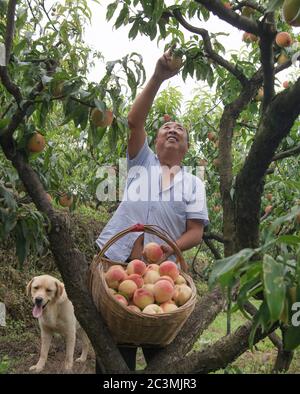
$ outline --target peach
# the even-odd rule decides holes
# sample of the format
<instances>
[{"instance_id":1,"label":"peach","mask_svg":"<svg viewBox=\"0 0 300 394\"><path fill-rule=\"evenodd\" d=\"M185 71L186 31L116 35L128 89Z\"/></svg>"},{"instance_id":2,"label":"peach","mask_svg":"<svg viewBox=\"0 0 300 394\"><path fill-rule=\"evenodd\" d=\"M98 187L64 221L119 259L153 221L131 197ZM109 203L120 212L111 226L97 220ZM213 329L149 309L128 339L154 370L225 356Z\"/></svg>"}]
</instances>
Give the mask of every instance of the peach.
<instances>
[{"instance_id":1,"label":"peach","mask_svg":"<svg viewBox=\"0 0 300 394\"><path fill-rule=\"evenodd\" d=\"M172 300L161 304L160 305L160 306L162 309L164 313L168 313L173 311L179 308L177 306Z\"/></svg>"},{"instance_id":2,"label":"peach","mask_svg":"<svg viewBox=\"0 0 300 394\"><path fill-rule=\"evenodd\" d=\"M185 284L187 283L185 279L182 275L180 275L176 278L175 283L176 284L180 285L181 284Z\"/></svg>"},{"instance_id":3,"label":"peach","mask_svg":"<svg viewBox=\"0 0 300 394\"><path fill-rule=\"evenodd\" d=\"M192 289L188 286L184 284L180 285L176 285L174 290L173 299L178 306L181 306L185 304L191 297L192 293Z\"/></svg>"},{"instance_id":4,"label":"peach","mask_svg":"<svg viewBox=\"0 0 300 394\"><path fill-rule=\"evenodd\" d=\"M153 288L154 288L154 284L152 283L147 283L149 284L145 284L144 283L143 288L149 291L154 295Z\"/></svg>"},{"instance_id":5,"label":"peach","mask_svg":"<svg viewBox=\"0 0 300 394\"><path fill-rule=\"evenodd\" d=\"M211 141L215 141L217 137L216 138L216 133L214 132L210 132L207 134L207 138Z\"/></svg>"},{"instance_id":6,"label":"peach","mask_svg":"<svg viewBox=\"0 0 300 394\"><path fill-rule=\"evenodd\" d=\"M144 284L153 283L154 283L158 280L160 276L159 272L158 272L154 270L149 270L151 271L147 271L143 277L144 280Z\"/></svg>"},{"instance_id":7,"label":"peach","mask_svg":"<svg viewBox=\"0 0 300 394\"><path fill-rule=\"evenodd\" d=\"M165 280L169 281L172 285L173 286L174 286L174 282L172 278L166 275L162 276L160 276L156 282L156 283L160 280Z\"/></svg>"},{"instance_id":8,"label":"peach","mask_svg":"<svg viewBox=\"0 0 300 394\"><path fill-rule=\"evenodd\" d=\"M167 302L167 301L171 300L174 292L174 288L173 286L169 281L165 280L160 280L155 283L153 290L156 302L161 303Z\"/></svg>"},{"instance_id":9,"label":"peach","mask_svg":"<svg viewBox=\"0 0 300 394\"><path fill-rule=\"evenodd\" d=\"M277 34L275 40L277 45L282 48L285 47L289 47L292 43L292 38L289 33L285 32L281 32Z\"/></svg>"},{"instance_id":10,"label":"peach","mask_svg":"<svg viewBox=\"0 0 300 394\"><path fill-rule=\"evenodd\" d=\"M270 214L273 208L273 206L271 205L267 205L269 206L266 206L264 211L265 213L266 214Z\"/></svg>"},{"instance_id":11,"label":"peach","mask_svg":"<svg viewBox=\"0 0 300 394\"><path fill-rule=\"evenodd\" d=\"M176 264L172 261L167 260L161 264L159 268L159 272L161 276L165 275L170 276L175 281L179 274L179 271Z\"/></svg>"},{"instance_id":12,"label":"peach","mask_svg":"<svg viewBox=\"0 0 300 394\"><path fill-rule=\"evenodd\" d=\"M148 290L143 288L136 290L133 296L133 301L134 305L138 306L140 309L144 309L147 305L155 303L154 302L154 297L152 293Z\"/></svg>"},{"instance_id":13,"label":"peach","mask_svg":"<svg viewBox=\"0 0 300 394\"><path fill-rule=\"evenodd\" d=\"M124 296L120 294L115 294L114 297L118 302L126 306L128 305L128 302Z\"/></svg>"},{"instance_id":14,"label":"peach","mask_svg":"<svg viewBox=\"0 0 300 394\"><path fill-rule=\"evenodd\" d=\"M135 305L129 305L128 308L129 309L133 311L134 312L141 312L140 308L139 308Z\"/></svg>"},{"instance_id":15,"label":"peach","mask_svg":"<svg viewBox=\"0 0 300 394\"><path fill-rule=\"evenodd\" d=\"M146 269L146 265L143 261L138 259L133 259L135 260L130 261L127 267L127 274L129 275L134 274L138 274L142 276L145 273Z\"/></svg>"},{"instance_id":16,"label":"peach","mask_svg":"<svg viewBox=\"0 0 300 394\"><path fill-rule=\"evenodd\" d=\"M258 40L258 37L255 35L251 33L245 32L243 34L242 40L247 43L254 42Z\"/></svg>"},{"instance_id":17,"label":"peach","mask_svg":"<svg viewBox=\"0 0 300 394\"><path fill-rule=\"evenodd\" d=\"M153 270L159 272L159 265L157 264L149 264L148 266L147 264L146 272L149 271Z\"/></svg>"},{"instance_id":18,"label":"peach","mask_svg":"<svg viewBox=\"0 0 300 394\"><path fill-rule=\"evenodd\" d=\"M285 64L288 60L289 62L289 60L288 56L284 53L281 53L277 60L277 63L280 65Z\"/></svg>"},{"instance_id":19,"label":"peach","mask_svg":"<svg viewBox=\"0 0 300 394\"><path fill-rule=\"evenodd\" d=\"M164 253L160 246L160 245L154 242L150 242L144 246L143 253L144 258L150 263L157 263L162 258Z\"/></svg>"},{"instance_id":20,"label":"peach","mask_svg":"<svg viewBox=\"0 0 300 394\"><path fill-rule=\"evenodd\" d=\"M121 282L119 286L118 291L128 299L130 299L133 295L135 291L136 291L138 287L136 283L132 280L127 279L122 282Z\"/></svg>"},{"instance_id":21,"label":"peach","mask_svg":"<svg viewBox=\"0 0 300 394\"><path fill-rule=\"evenodd\" d=\"M136 274L133 274L129 275L127 279L130 280L134 281L136 284L138 288L139 288L143 287L144 283L144 281L142 277L140 275Z\"/></svg>"},{"instance_id":22,"label":"peach","mask_svg":"<svg viewBox=\"0 0 300 394\"><path fill-rule=\"evenodd\" d=\"M155 304L150 304L148 305L144 308L142 312L148 314L156 314L163 313L163 311L161 307Z\"/></svg>"},{"instance_id":23,"label":"peach","mask_svg":"<svg viewBox=\"0 0 300 394\"><path fill-rule=\"evenodd\" d=\"M289 86L289 81L284 81L282 85L286 90Z\"/></svg>"},{"instance_id":24,"label":"peach","mask_svg":"<svg viewBox=\"0 0 300 394\"><path fill-rule=\"evenodd\" d=\"M118 289L120 282L121 282L125 279L126 275L125 270L124 272L123 268L116 268L114 269L108 270L105 274L105 279L108 286L109 287L114 289Z\"/></svg>"}]
</instances>

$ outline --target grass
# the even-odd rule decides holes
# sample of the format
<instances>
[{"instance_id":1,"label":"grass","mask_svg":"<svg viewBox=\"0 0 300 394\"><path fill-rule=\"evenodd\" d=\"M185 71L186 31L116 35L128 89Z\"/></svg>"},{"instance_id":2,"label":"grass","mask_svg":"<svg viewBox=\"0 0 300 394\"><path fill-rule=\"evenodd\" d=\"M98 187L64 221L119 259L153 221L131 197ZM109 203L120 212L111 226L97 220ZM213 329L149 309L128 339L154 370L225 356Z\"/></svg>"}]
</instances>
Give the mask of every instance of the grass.
<instances>
[{"instance_id":1,"label":"grass","mask_svg":"<svg viewBox=\"0 0 300 394\"><path fill-rule=\"evenodd\" d=\"M277 355L277 350L269 338L266 338L259 342L252 350L248 350L224 370L224 369L216 371L215 373L225 373L260 374L272 373L272 369L275 363ZM199 351L212 344L226 335L227 317L226 312L221 312L207 330L205 330L194 346L193 350ZM289 369L288 373L293 374L300 374L300 349L298 348L294 354L294 358ZM232 326L231 331L233 332L241 325L247 321L241 312L237 312L232 315L231 326ZM256 301L252 303L258 307L259 301ZM280 331L277 329L277 333L280 337Z\"/></svg>"}]
</instances>

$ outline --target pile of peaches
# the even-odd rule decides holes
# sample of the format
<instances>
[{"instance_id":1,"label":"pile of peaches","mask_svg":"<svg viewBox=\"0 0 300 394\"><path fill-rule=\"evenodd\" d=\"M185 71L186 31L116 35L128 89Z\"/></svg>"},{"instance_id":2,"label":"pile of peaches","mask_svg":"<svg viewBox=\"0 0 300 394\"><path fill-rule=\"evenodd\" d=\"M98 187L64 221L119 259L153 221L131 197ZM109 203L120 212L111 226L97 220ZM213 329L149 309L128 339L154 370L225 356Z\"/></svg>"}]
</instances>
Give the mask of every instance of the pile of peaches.
<instances>
[{"instance_id":1,"label":"pile of peaches","mask_svg":"<svg viewBox=\"0 0 300 394\"><path fill-rule=\"evenodd\" d=\"M158 244L152 242L145 245L143 253L144 259L150 263L146 265L144 261L137 259L130 261L127 266L115 265L111 266L105 274L105 280L113 297L122 304L132 311L153 314L168 313L177 309L188 301L192 295L192 290L188 285L185 278L181 275L176 265L173 261L167 260L158 265L164 253Z\"/></svg>"}]
</instances>

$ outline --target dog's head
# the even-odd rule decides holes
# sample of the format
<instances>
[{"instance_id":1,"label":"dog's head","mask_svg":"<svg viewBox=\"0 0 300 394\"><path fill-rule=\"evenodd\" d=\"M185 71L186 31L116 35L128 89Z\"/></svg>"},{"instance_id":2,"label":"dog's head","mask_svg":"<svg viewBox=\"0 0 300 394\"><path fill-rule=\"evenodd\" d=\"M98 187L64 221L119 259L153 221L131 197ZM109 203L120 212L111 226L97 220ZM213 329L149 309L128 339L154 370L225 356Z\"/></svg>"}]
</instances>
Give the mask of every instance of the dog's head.
<instances>
[{"instance_id":1,"label":"dog's head","mask_svg":"<svg viewBox=\"0 0 300 394\"><path fill-rule=\"evenodd\" d=\"M36 319L42 316L43 312L47 305L58 301L62 296L64 292L64 284L57 279L49 275L42 275L34 277L27 285L26 290L27 296L31 295L32 300L34 305L32 314Z\"/></svg>"}]
</instances>

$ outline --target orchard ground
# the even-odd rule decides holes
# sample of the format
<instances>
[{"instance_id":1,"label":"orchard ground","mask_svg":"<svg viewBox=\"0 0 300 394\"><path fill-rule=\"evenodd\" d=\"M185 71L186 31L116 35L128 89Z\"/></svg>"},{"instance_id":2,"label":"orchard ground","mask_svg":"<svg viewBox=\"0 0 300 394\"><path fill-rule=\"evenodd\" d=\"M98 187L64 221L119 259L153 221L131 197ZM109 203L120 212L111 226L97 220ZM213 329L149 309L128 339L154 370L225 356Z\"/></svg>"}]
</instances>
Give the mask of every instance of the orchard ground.
<instances>
[{"instance_id":1,"label":"orchard ground","mask_svg":"<svg viewBox=\"0 0 300 394\"><path fill-rule=\"evenodd\" d=\"M5 302L7 310L6 327L0 327L0 373L25 374L29 373L29 367L37 362L40 349L40 333L37 320L32 317L32 306L30 301L25 295L25 287L28 281L35 275L46 273L60 278L51 254L47 249L42 258L36 259L32 257L27 259L22 269L19 268L14 249L8 240L7 245L2 245L0 251L0 300ZM80 208L78 213L68 214L68 209L62 210L68 217L79 248L86 254L89 262L96 250L94 242L99 232L110 216L106 209L95 211L88 208ZM276 359L277 351L268 338L258 344L252 351L247 351L225 370L229 373L271 373L274 364ZM197 350L203 349L226 334L226 313L222 312L217 318L196 342L193 349ZM63 362L65 354L65 345L63 339L59 336L54 336L50 350L47 364L43 373L48 374L64 373L63 368ZM95 373L95 358L92 348L87 362L83 364L74 363L73 373L82 374ZM203 249L198 256L196 263L197 272L204 272L210 260L209 254ZM294 358L288 373L293 374L300 373L300 349L295 352ZM200 297L207 291L207 284L195 274L194 279ZM245 322L245 318L239 313L235 313L232 318L232 331ZM144 369L145 363L142 352L138 351L137 363L138 369ZM193 259L195 250L191 250L184 255L190 263ZM76 342L75 359L80 353L79 341ZM215 373L224 373L224 370L220 370Z\"/></svg>"}]
</instances>

